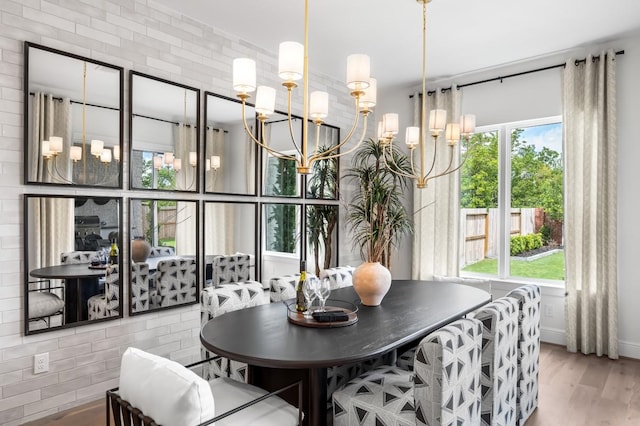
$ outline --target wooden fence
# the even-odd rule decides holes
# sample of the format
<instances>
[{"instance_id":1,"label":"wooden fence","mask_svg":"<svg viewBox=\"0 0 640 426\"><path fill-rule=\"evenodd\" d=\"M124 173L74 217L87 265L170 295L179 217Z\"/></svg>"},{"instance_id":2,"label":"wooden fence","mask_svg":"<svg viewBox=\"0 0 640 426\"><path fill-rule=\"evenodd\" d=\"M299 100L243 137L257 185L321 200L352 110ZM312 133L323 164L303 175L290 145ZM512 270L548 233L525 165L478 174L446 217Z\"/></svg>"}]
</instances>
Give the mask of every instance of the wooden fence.
<instances>
[{"instance_id":1,"label":"wooden fence","mask_svg":"<svg viewBox=\"0 0 640 426\"><path fill-rule=\"evenodd\" d=\"M158 210L157 224L158 222L158 239L174 239L176 232L176 225L177 211L176 206L168 206L166 207L160 207ZM145 231L149 229L150 225L150 219L151 206L144 204L142 210L142 224Z\"/></svg>"},{"instance_id":2,"label":"wooden fence","mask_svg":"<svg viewBox=\"0 0 640 426\"><path fill-rule=\"evenodd\" d=\"M461 261L461 267L487 258L498 257L498 209L475 208L477 209L461 209L462 232L461 239L464 243L463 257ZM521 209L511 209L510 231L511 235L525 235L537 232L543 224L544 216L544 209L534 208L525 208Z\"/></svg>"}]
</instances>

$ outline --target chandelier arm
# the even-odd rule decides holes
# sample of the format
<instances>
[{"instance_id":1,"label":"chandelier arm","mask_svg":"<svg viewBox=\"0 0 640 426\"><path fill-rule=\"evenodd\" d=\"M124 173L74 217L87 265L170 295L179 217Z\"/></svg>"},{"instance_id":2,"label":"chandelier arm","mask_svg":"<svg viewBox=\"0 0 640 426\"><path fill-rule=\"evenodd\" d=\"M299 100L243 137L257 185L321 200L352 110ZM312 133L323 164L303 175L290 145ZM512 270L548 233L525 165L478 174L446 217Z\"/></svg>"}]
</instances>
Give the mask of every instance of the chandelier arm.
<instances>
[{"instance_id":1,"label":"chandelier arm","mask_svg":"<svg viewBox=\"0 0 640 426\"><path fill-rule=\"evenodd\" d=\"M383 148L383 154L382 156L383 162L386 168L387 168L393 173L397 175L412 179L417 179L417 176L409 174L405 172L401 169L395 165L395 161L393 164L396 166L394 168L390 167L386 157L388 156L385 154L384 147ZM392 152L390 154L393 162L393 157ZM390 146L391 144L391 140L389 144ZM390 150L391 152L391 147Z\"/></svg>"},{"instance_id":2,"label":"chandelier arm","mask_svg":"<svg viewBox=\"0 0 640 426\"><path fill-rule=\"evenodd\" d=\"M435 164L437 159L437 135L433 137L434 143L434 148L433 159L431 163L431 165L428 171L424 176L423 179L426 179L432 173L435 168ZM424 152L421 152L421 155L423 159L424 157ZM423 148L426 150L426 147Z\"/></svg>"},{"instance_id":3,"label":"chandelier arm","mask_svg":"<svg viewBox=\"0 0 640 426\"><path fill-rule=\"evenodd\" d=\"M266 150L275 157L284 159L289 160L298 161L294 156L283 154L275 150L274 150L254 136L252 131L249 128L247 121L246 122L245 105L246 105L244 99L242 101L242 120L245 131L252 141L261 147ZM260 119L261 125L262 134L264 135L264 119Z\"/></svg>"},{"instance_id":4,"label":"chandelier arm","mask_svg":"<svg viewBox=\"0 0 640 426\"><path fill-rule=\"evenodd\" d=\"M358 101L359 103L359 95L354 96L355 102L355 117L354 122L351 128L344 139L334 147L330 148L329 152L337 151L349 141L353 135L358 125L361 112L364 117L365 121L370 111L363 111L359 112ZM366 120L363 129L363 136L356 146L360 144L364 138L364 134L366 131ZM345 156L346 154L340 154Z\"/></svg>"},{"instance_id":5,"label":"chandelier arm","mask_svg":"<svg viewBox=\"0 0 640 426\"><path fill-rule=\"evenodd\" d=\"M336 158L347 155L356 150L363 141L366 135L367 124L368 118L368 113L363 115L363 131L361 136L358 142L352 147L348 150L344 152L337 153L329 155L325 155L339 148L347 142L349 138L346 139L339 144L326 151L323 155L315 155L311 157L312 161L320 160L324 160Z\"/></svg>"},{"instance_id":6,"label":"chandelier arm","mask_svg":"<svg viewBox=\"0 0 640 426\"><path fill-rule=\"evenodd\" d=\"M288 115L288 123L289 131L292 143L301 158L303 155L302 151L295 137L293 129L292 105L292 88L288 86L287 90L288 94L288 109L287 107ZM303 139L303 145L305 142L304 137Z\"/></svg>"},{"instance_id":7,"label":"chandelier arm","mask_svg":"<svg viewBox=\"0 0 640 426\"><path fill-rule=\"evenodd\" d=\"M461 169L461 168L465 163L468 156L468 149L464 154L463 158L461 162L458 166L451 170L448 170L440 174L430 177L426 178L425 183L425 184L430 180L443 176L453 173ZM453 154L452 157L451 162L453 162Z\"/></svg>"},{"instance_id":8,"label":"chandelier arm","mask_svg":"<svg viewBox=\"0 0 640 426\"><path fill-rule=\"evenodd\" d=\"M414 156L415 148L411 149L410 150L410 159L411 171L414 176L418 176L418 173L416 173L414 165Z\"/></svg>"}]
</instances>

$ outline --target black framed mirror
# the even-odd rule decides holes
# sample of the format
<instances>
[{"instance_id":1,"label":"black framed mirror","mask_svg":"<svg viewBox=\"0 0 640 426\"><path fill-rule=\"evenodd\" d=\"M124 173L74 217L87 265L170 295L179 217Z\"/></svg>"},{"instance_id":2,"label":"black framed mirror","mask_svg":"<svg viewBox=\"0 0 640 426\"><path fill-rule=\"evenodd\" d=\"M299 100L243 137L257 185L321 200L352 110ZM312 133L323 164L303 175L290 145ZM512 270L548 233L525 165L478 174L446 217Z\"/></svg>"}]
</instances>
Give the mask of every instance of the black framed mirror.
<instances>
[{"instance_id":1,"label":"black framed mirror","mask_svg":"<svg viewBox=\"0 0 640 426\"><path fill-rule=\"evenodd\" d=\"M200 153L200 90L184 85L133 71L130 71L130 82L130 183L132 189L197 192L199 187Z\"/></svg>"},{"instance_id":2,"label":"black framed mirror","mask_svg":"<svg viewBox=\"0 0 640 426\"><path fill-rule=\"evenodd\" d=\"M232 201L206 201L204 205L204 222L205 286L217 286L223 284L237 282L255 281L258 275L256 270L257 242L259 233L258 226L258 205L254 202Z\"/></svg>"},{"instance_id":3,"label":"black framed mirror","mask_svg":"<svg viewBox=\"0 0 640 426\"><path fill-rule=\"evenodd\" d=\"M122 212L122 198L107 197L25 194L24 199L25 310L25 335L63 328L72 327L102 320L121 318L123 313L121 303L123 292L121 282L119 250L121 246Z\"/></svg>"},{"instance_id":4,"label":"black framed mirror","mask_svg":"<svg viewBox=\"0 0 640 426\"><path fill-rule=\"evenodd\" d=\"M198 303L199 291L198 264L198 232L199 202L191 200L159 199L154 198L131 198L129 202L130 268L129 311L133 315Z\"/></svg>"},{"instance_id":5,"label":"black framed mirror","mask_svg":"<svg viewBox=\"0 0 640 426\"><path fill-rule=\"evenodd\" d=\"M261 149L262 191L262 196L273 197L302 198L302 176L297 173L295 161L276 157L264 149ZM296 142L300 145L302 136L302 118L292 116L291 129L287 114L276 112L264 123L264 141L273 149L286 155L299 156L291 140L292 135L296 138Z\"/></svg>"},{"instance_id":6,"label":"black framed mirror","mask_svg":"<svg viewBox=\"0 0 640 426\"><path fill-rule=\"evenodd\" d=\"M263 203L262 208L262 239L261 246L262 252L261 277L263 283L268 284L271 278L299 272L300 260L302 255L301 248L303 244L304 235L302 231L302 204L276 203Z\"/></svg>"},{"instance_id":7,"label":"black framed mirror","mask_svg":"<svg viewBox=\"0 0 640 426\"><path fill-rule=\"evenodd\" d=\"M319 276L321 271L330 268L338 266L339 250L339 243L338 239L339 231L339 205L335 204L307 204L305 208L306 250L307 270L314 273Z\"/></svg>"},{"instance_id":8,"label":"black framed mirror","mask_svg":"<svg viewBox=\"0 0 640 426\"><path fill-rule=\"evenodd\" d=\"M204 128L205 160L205 192L244 195L256 195L257 169L257 146L246 132L242 117L242 103L238 100L229 98L205 91L205 110L206 124ZM249 103L245 109L246 122L255 137L257 135L257 127L254 108Z\"/></svg>"},{"instance_id":9,"label":"black framed mirror","mask_svg":"<svg viewBox=\"0 0 640 426\"><path fill-rule=\"evenodd\" d=\"M123 93L124 73L123 68L25 41L24 106L24 136L25 144L24 167L25 183L55 185L118 188L122 187Z\"/></svg>"},{"instance_id":10,"label":"black framed mirror","mask_svg":"<svg viewBox=\"0 0 640 426\"><path fill-rule=\"evenodd\" d=\"M305 197L308 199L320 199L333 200L338 199L339 193L339 158L331 158L324 160L318 160L312 164L310 174L306 176L306 192ZM340 128L323 123L319 128L311 122L308 125L308 134L313 136L314 141L318 130L318 152L325 152L338 145L340 141ZM331 153L339 154L339 149Z\"/></svg>"}]
</instances>

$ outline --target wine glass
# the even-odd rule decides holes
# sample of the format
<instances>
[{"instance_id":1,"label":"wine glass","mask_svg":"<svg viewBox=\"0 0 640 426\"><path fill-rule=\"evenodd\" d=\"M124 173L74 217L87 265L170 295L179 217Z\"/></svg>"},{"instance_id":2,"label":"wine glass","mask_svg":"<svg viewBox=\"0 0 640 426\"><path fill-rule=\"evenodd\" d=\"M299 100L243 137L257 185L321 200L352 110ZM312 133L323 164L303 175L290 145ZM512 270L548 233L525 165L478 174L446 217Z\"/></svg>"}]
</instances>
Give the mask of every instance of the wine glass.
<instances>
[{"instance_id":1,"label":"wine glass","mask_svg":"<svg viewBox=\"0 0 640 426\"><path fill-rule=\"evenodd\" d=\"M305 318L311 318L313 301L317 298L317 294L318 282L317 278L311 277L306 280L303 286L303 292L307 305L307 309L305 313Z\"/></svg>"},{"instance_id":2,"label":"wine glass","mask_svg":"<svg viewBox=\"0 0 640 426\"><path fill-rule=\"evenodd\" d=\"M325 313L325 303L329 296L331 291L329 278L322 278L319 283L317 290L317 296L320 301L321 305L320 311Z\"/></svg>"}]
</instances>

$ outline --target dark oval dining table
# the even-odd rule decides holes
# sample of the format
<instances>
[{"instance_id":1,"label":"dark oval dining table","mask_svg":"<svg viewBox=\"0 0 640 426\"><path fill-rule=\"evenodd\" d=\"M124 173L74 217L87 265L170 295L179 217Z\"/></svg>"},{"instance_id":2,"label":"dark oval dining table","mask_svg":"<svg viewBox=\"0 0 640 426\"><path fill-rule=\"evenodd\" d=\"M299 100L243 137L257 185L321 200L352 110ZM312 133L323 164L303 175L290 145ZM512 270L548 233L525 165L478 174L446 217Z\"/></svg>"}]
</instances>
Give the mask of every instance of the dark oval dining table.
<instances>
[{"instance_id":1,"label":"dark oval dining table","mask_svg":"<svg viewBox=\"0 0 640 426\"><path fill-rule=\"evenodd\" d=\"M200 338L204 347L219 355L249 364L248 374L249 382L270 391L298 380L302 380L304 394L302 404L305 415L305 425L326 425L326 368L371 359L417 341L431 332L490 302L492 296L485 291L468 286L454 283L407 280L401 281L395 280L380 306L374 307L358 306L358 322L345 327L325 328L314 328L302 326L288 322L286 303L273 303L227 313L211 320L202 328ZM359 299L352 286L333 290L327 305L331 307L331 300L336 300L359 303ZM297 403L297 393L293 392L284 398L293 403Z\"/></svg>"}]
</instances>

